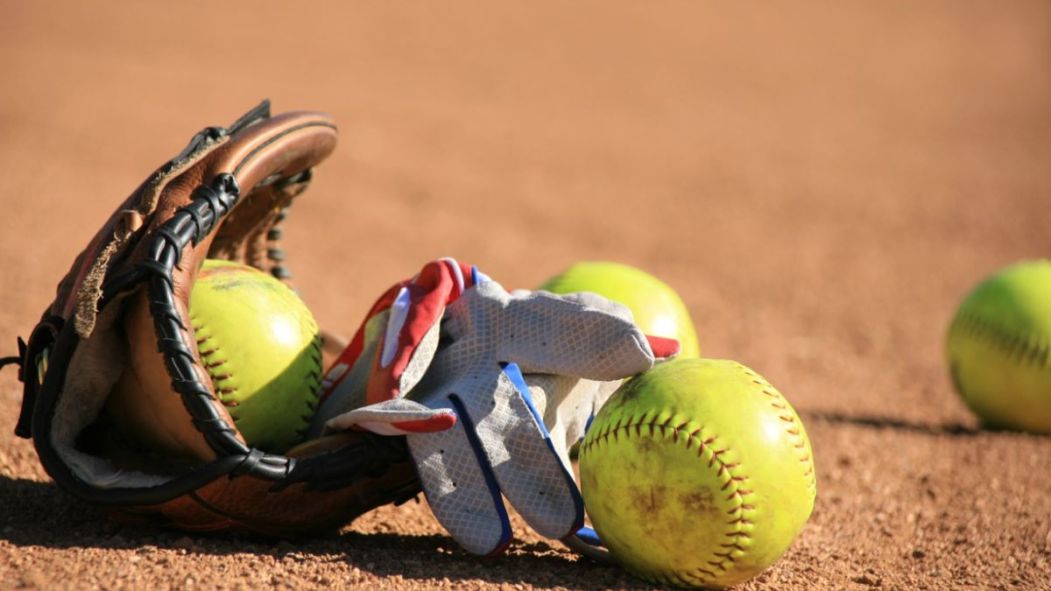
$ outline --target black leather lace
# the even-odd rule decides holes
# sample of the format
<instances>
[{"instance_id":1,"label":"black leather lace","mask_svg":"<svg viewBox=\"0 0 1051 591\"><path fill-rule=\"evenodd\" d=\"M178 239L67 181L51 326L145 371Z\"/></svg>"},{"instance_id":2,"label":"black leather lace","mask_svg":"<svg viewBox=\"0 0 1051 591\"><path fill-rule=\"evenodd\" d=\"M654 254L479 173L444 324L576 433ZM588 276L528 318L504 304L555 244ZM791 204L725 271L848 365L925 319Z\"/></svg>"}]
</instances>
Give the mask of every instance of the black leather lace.
<instances>
[{"instance_id":1,"label":"black leather lace","mask_svg":"<svg viewBox=\"0 0 1051 591\"><path fill-rule=\"evenodd\" d=\"M235 429L226 422L213 404L213 396L208 386L201 381L195 368L198 364L177 307L172 274L188 244L195 246L212 231L237 202L241 191L233 175L225 173L216 176L209 185L202 185L195 190L190 203L178 211L156 231L146 260L138 264L139 271L149 276L148 285L151 312L158 341L158 349L165 358L173 389L181 395L184 404L193 418L193 423L219 455L240 458L234 474L251 474L273 480L283 479L295 465L295 460L284 456L269 454L247 446L237 438Z\"/></svg>"}]
</instances>

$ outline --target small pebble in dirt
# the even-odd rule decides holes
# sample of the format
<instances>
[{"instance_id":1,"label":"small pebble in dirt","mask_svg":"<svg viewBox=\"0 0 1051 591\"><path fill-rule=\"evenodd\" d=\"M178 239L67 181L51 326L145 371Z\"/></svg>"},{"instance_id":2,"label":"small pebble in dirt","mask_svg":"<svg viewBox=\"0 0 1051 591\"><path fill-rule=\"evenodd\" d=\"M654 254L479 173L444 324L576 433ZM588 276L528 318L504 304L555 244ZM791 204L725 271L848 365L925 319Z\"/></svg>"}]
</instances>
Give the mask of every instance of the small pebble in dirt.
<instances>
[{"instance_id":1,"label":"small pebble in dirt","mask_svg":"<svg viewBox=\"0 0 1051 591\"><path fill-rule=\"evenodd\" d=\"M882 583L882 578L872 573L862 573L864 574L853 577L852 581L857 583L874 587L879 587Z\"/></svg>"}]
</instances>

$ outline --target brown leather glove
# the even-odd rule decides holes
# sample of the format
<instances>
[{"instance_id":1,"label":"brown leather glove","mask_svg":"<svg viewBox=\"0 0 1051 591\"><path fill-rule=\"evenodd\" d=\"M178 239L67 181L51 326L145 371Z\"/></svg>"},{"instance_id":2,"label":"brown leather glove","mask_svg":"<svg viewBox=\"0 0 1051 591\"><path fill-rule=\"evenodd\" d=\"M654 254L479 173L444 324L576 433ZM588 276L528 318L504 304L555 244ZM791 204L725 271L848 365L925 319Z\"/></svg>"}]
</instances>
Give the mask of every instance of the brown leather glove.
<instances>
[{"instance_id":1,"label":"brown leather glove","mask_svg":"<svg viewBox=\"0 0 1051 591\"><path fill-rule=\"evenodd\" d=\"M18 363L24 388L22 412L15 433L33 440L43 466L59 486L88 501L113 508L118 515L193 530L237 530L284 536L337 528L362 513L383 504L415 497L420 487L402 439L356 432L304 442L282 456L249 447L219 399L201 361L188 315L189 293L205 257L240 261L287 280L277 243L284 211L309 184L312 168L333 152L337 130L328 115L296 111L271 118L266 101L227 128L209 127L195 135L186 149L151 175L110 217L59 284L56 296L26 343L19 339L19 355L0 362ZM116 390L131 392L135 408L149 410L150 442L129 440L120 422L142 420L143 412L127 412L128 400L114 404ZM326 352L342 350L342 344L329 336Z\"/></svg>"}]
</instances>

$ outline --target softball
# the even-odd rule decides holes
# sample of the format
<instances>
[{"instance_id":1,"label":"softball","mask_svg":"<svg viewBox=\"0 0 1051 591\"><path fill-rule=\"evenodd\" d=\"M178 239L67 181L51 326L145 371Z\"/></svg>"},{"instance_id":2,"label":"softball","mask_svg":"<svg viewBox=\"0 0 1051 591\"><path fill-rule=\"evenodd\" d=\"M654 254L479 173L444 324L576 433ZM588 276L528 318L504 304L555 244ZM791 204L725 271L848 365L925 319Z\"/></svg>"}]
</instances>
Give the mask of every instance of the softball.
<instances>
[{"instance_id":1,"label":"softball","mask_svg":"<svg viewBox=\"0 0 1051 591\"><path fill-rule=\"evenodd\" d=\"M273 277L252 267L226 261L206 260L191 291L189 314L202 362L210 377L217 395L228 411L248 444L270 452L281 453L299 441L311 418L319 396L322 372L321 341L318 326L307 307L291 288Z\"/></svg>"},{"instance_id":2,"label":"softball","mask_svg":"<svg viewBox=\"0 0 1051 591\"><path fill-rule=\"evenodd\" d=\"M1019 261L981 282L964 300L949 328L947 344L948 363L955 386L965 403L990 427L1051 434L1051 290L1051 260Z\"/></svg>"},{"instance_id":3,"label":"softball","mask_svg":"<svg viewBox=\"0 0 1051 591\"><path fill-rule=\"evenodd\" d=\"M700 353L697 334L687 308L680 297L670 286L653 276L637 268L614 262L580 262L544 283L539 289L559 294L587 291L595 293L627 306L631 311L638 327L646 334L677 339L681 347L680 357L698 357Z\"/></svg>"},{"instance_id":4,"label":"softball","mask_svg":"<svg viewBox=\"0 0 1051 591\"><path fill-rule=\"evenodd\" d=\"M816 479L810 444L801 420L783 396L759 375L733 360L677 359L663 363L625 383L600 410L582 444L579 459L582 493L592 524L613 556L627 569L647 581L689 587L724 588L747 580L777 560L788 548L810 516L815 501Z\"/></svg>"}]
</instances>

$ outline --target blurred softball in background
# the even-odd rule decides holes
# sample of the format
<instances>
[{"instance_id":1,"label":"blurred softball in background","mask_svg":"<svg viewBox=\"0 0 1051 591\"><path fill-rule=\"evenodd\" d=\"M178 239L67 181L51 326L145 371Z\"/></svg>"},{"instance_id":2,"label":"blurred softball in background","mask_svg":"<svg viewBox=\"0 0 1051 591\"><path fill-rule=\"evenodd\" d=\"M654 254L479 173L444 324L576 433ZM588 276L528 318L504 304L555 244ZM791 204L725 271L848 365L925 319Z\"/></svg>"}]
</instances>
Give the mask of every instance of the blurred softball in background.
<instances>
[{"instance_id":1,"label":"blurred softball in background","mask_svg":"<svg viewBox=\"0 0 1051 591\"><path fill-rule=\"evenodd\" d=\"M677 339L681 347L680 357L698 357L700 352L696 330L683 300L670 286L645 271L621 263L590 261L577 263L544 283L539 289L559 294L582 292L592 292L627 306L631 310L635 322L643 332L650 335Z\"/></svg>"},{"instance_id":2,"label":"blurred softball in background","mask_svg":"<svg viewBox=\"0 0 1051 591\"><path fill-rule=\"evenodd\" d=\"M1036 433L1051 433L1051 260L1032 260L1010 265L984 280L965 298L949 328L947 351L950 372L955 386L965 403L988 427L1028 431Z\"/></svg>"}]
</instances>

